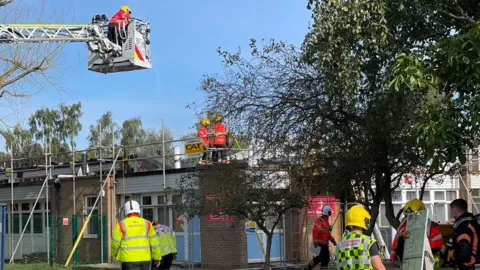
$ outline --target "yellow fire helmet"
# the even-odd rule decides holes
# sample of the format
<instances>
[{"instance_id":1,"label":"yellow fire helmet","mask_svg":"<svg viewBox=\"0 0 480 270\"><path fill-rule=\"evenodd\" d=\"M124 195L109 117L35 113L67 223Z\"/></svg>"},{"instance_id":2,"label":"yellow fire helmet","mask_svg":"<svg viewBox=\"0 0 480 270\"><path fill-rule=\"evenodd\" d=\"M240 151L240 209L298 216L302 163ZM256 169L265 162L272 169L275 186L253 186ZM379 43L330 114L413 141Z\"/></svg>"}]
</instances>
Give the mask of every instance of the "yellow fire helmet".
<instances>
[{"instance_id":1,"label":"yellow fire helmet","mask_svg":"<svg viewBox=\"0 0 480 270\"><path fill-rule=\"evenodd\" d=\"M128 6L124 5L125 6L121 6L120 9L121 10L125 12L127 12L131 14L131 10Z\"/></svg>"},{"instance_id":2,"label":"yellow fire helmet","mask_svg":"<svg viewBox=\"0 0 480 270\"><path fill-rule=\"evenodd\" d=\"M423 202L417 198L414 198L407 202L403 208L403 212L406 214L415 212L423 210L425 210L425 206Z\"/></svg>"},{"instance_id":3,"label":"yellow fire helmet","mask_svg":"<svg viewBox=\"0 0 480 270\"><path fill-rule=\"evenodd\" d=\"M371 217L369 213L360 205L355 205L348 210L345 217L346 221L346 225L347 227L352 226L358 227L367 230L370 222Z\"/></svg>"},{"instance_id":4,"label":"yellow fire helmet","mask_svg":"<svg viewBox=\"0 0 480 270\"><path fill-rule=\"evenodd\" d=\"M217 122L222 121L223 117L219 115L218 114L215 118L215 122Z\"/></svg>"},{"instance_id":5,"label":"yellow fire helmet","mask_svg":"<svg viewBox=\"0 0 480 270\"><path fill-rule=\"evenodd\" d=\"M210 120L208 118L204 118L201 122L201 123L203 126L207 126L210 125Z\"/></svg>"}]
</instances>

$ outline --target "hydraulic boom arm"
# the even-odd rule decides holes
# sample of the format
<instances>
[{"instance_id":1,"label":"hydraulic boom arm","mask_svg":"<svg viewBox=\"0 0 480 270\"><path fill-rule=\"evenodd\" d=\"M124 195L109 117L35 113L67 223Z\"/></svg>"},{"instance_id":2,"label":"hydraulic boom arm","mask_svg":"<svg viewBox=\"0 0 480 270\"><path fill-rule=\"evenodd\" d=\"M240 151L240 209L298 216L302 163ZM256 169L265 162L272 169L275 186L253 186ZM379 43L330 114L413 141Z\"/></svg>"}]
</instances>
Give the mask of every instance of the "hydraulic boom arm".
<instances>
[{"instance_id":1,"label":"hydraulic boom arm","mask_svg":"<svg viewBox=\"0 0 480 270\"><path fill-rule=\"evenodd\" d=\"M56 42L87 42L92 41L96 38L92 34L93 26L88 24L82 25L68 25L46 24L12 24L8 25L0 25L0 43L18 43L31 42L35 43Z\"/></svg>"},{"instance_id":2,"label":"hydraulic boom arm","mask_svg":"<svg viewBox=\"0 0 480 270\"><path fill-rule=\"evenodd\" d=\"M118 29L117 36L121 36L124 41L121 47L118 42L113 42L107 38L108 28L107 30L108 18L104 15L94 15L90 24L0 24L0 43L25 43L80 42L88 44L89 56L89 70L98 72L107 73L151 68L149 44L149 35L150 31L148 22L133 18L128 24L128 28Z\"/></svg>"}]
</instances>

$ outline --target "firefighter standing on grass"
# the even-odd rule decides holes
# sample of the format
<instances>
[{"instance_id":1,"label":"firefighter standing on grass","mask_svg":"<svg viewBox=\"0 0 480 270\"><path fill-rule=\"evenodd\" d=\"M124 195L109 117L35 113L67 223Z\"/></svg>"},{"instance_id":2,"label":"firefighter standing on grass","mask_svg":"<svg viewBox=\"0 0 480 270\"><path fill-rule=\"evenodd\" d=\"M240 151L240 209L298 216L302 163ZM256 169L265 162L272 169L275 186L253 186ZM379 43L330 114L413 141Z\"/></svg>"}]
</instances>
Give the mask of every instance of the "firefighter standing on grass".
<instances>
[{"instance_id":1,"label":"firefighter standing on grass","mask_svg":"<svg viewBox=\"0 0 480 270\"><path fill-rule=\"evenodd\" d=\"M320 246L320 251L318 255L309 263L308 268L309 270L314 268L316 265L320 264L322 269L328 269L328 265L330 261L330 256L329 249L328 245L330 240L336 246L336 242L330 232L330 226L328 218L332 215L333 209L329 205L325 205L322 209L322 216L316 220L312 232L313 240L313 244L315 248Z\"/></svg>"},{"instance_id":2,"label":"firefighter standing on grass","mask_svg":"<svg viewBox=\"0 0 480 270\"><path fill-rule=\"evenodd\" d=\"M379 253L379 248L375 239L364 234L369 225L371 217L369 213L361 206L355 205L348 210L345 217L346 221L346 226L349 231L337 245L335 257L336 257L336 267L341 270L362 269L384 270L386 269L381 260Z\"/></svg>"},{"instance_id":3,"label":"firefighter standing on grass","mask_svg":"<svg viewBox=\"0 0 480 270\"><path fill-rule=\"evenodd\" d=\"M175 232L170 227L166 225L160 224L160 222L155 222L154 227L158 237L160 245L162 256L162 260L160 266L153 266L151 270L169 270L172 264L173 260L176 260L177 250L176 243L176 239Z\"/></svg>"},{"instance_id":4,"label":"firefighter standing on grass","mask_svg":"<svg viewBox=\"0 0 480 270\"><path fill-rule=\"evenodd\" d=\"M397 232L393 240L390 259L392 262L397 261L403 261L403 253L406 236L407 221L406 214L412 213L420 211L425 210L425 205L420 199L414 198L406 203L403 209L403 213L405 214L405 218L401 222L398 228L397 227ZM435 222L429 219L428 218L427 228L426 230L428 239L432 253L437 261L439 254L439 252L444 242L441 234L439 225Z\"/></svg>"},{"instance_id":5,"label":"firefighter standing on grass","mask_svg":"<svg viewBox=\"0 0 480 270\"><path fill-rule=\"evenodd\" d=\"M117 223L112 237L112 256L116 257L117 261L121 262L121 270L150 270L150 265L153 258L154 263L157 267L160 263L161 257L161 251L158 238L151 222L140 217L140 207L137 201L129 201L124 205L124 210L126 217L125 219Z\"/></svg>"}]
</instances>

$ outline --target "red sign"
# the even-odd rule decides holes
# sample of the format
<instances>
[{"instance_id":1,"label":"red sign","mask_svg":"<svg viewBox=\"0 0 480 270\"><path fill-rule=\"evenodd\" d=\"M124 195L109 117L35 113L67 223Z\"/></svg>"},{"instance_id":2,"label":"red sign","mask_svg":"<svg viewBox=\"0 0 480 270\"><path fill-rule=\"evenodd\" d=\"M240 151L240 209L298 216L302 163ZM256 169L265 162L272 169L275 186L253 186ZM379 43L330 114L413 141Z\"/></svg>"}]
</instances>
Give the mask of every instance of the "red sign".
<instances>
[{"instance_id":1,"label":"red sign","mask_svg":"<svg viewBox=\"0 0 480 270\"><path fill-rule=\"evenodd\" d=\"M222 215L207 215L206 217L206 221L211 222L229 222L233 221L233 217L232 216Z\"/></svg>"},{"instance_id":2,"label":"red sign","mask_svg":"<svg viewBox=\"0 0 480 270\"><path fill-rule=\"evenodd\" d=\"M68 218L63 218L63 225L67 226L69 222Z\"/></svg>"},{"instance_id":3,"label":"red sign","mask_svg":"<svg viewBox=\"0 0 480 270\"><path fill-rule=\"evenodd\" d=\"M328 196L328 200L327 201L327 196L313 196L309 198L308 205L308 216L319 217L322 215L322 209L324 205L329 205L333 210L332 215L336 213L336 200L334 196Z\"/></svg>"}]
</instances>

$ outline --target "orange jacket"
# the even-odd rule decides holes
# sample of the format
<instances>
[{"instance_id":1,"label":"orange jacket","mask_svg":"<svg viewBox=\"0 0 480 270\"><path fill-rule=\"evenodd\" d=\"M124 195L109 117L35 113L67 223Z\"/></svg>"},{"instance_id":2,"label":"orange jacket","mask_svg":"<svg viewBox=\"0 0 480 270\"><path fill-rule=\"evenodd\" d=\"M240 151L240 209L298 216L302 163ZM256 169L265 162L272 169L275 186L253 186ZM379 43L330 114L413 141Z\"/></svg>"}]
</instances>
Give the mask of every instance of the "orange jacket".
<instances>
[{"instance_id":1,"label":"orange jacket","mask_svg":"<svg viewBox=\"0 0 480 270\"><path fill-rule=\"evenodd\" d=\"M216 123L214 126L213 130L215 134L213 145L225 145L227 142L226 134L228 133L228 130L226 126L222 123Z\"/></svg>"},{"instance_id":2,"label":"orange jacket","mask_svg":"<svg viewBox=\"0 0 480 270\"><path fill-rule=\"evenodd\" d=\"M209 145L208 132L208 128L205 126L201 126L198 131L197 136L201 138L202 138L203 143L205 147L208 147Z\"/></svg>"},{"instance_id":3,"label":"orange jacket","mask_svg":"<svg viewBox=\"0 0 480 270\"><path fill-rule=\"evenodd\" d=\"M313 243L315 247L318 246L323 246L328 245L330 239L333 243L335 241L330 233L330 227L328 217L321 216L323 217L318 218L315 222L312 232Z\"/></svg>"},{"instance_id":4,"label":"orange jacket","mask_svg":"<svg viewBox=\"0 0 480 270\"><path fill-rule=\"evenodd\" d=\"M129 13L122 10L120 10L110 19L109 24L111 24L115 23L122 27L127 21L127 20L131 19L131 15Z\"/></svg>"},{"instance_id":5,"label":"orange jacket","mask_svg":"<svg viewBox=\"0 0 480 270\"><path fill-rule=\"evenodd\" d=\"M435 251L435 249L440 249L444 243L443 238L441 234L439 225L431 220L428 220L427 225L427 232L429 232L427 236L432 251ZM395 254L397 247L398 239L400 235L404 235L406 233L407 223L406 217L405 219L403 219L398 228L394 239L392 244L391 251L390 260L393 262L395 259ZM400 257L404 257L400 255Z\"/></svg>"}]
</instances>

